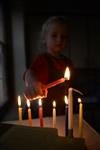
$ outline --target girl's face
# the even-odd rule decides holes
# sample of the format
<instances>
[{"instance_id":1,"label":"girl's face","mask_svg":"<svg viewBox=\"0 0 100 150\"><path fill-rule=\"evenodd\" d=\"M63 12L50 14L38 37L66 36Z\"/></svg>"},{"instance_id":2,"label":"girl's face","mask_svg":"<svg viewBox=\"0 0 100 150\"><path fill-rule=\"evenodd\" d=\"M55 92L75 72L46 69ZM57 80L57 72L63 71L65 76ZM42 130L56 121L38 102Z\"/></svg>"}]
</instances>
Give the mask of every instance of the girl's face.
<instances>
[{"instance_id":1,"label":"girl's face","mask_svg":"<svg viewBox=\"0 0 100 150\"><path fill-rule=\"evenodd\" d=\"M67 46L68 38L68 33L66 25L58 23L55 23L51 24L49 28L47 33L46 34L45 38L45 42L48 52L52 53L52 54L56 55L63 51L66 46Z\"/></svg>"}]
</instances>

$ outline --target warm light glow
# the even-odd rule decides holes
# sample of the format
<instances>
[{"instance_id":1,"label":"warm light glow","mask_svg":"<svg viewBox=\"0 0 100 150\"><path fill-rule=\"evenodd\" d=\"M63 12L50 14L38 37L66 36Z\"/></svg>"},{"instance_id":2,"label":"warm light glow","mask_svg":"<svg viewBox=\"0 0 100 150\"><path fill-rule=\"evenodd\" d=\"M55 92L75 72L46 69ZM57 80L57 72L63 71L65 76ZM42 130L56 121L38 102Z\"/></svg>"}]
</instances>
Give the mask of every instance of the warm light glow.
<instances>
[{"instance_id":1,"label":"warm light glow","mask_svg":"<svg viewBox=\"0 0 100 150\"><path fill-rule=\"evenodd\" d=\"M81 103L83 101L79 98L78 97L78 102Z\"/></svg>"},{"instance_id":2,"label":"warm light glow","mask_svg":"<svg viewBox=\"0 0 100 150\"><path fill-rule=\"evenodd\" d=\"M32 99L32 100L43 99L41 98L46 98L46 96L37 96Z\"/></svg>"},{"instance_id":3,"label":"warm light glow","mask_svg":"<svg viewBox=\"0 0 100 150\"><path fill-rule=\"evenodd\" d=\"M22 97L18 96L18 105L20 108L21 104L21 98Z\"/></svg>"},{"instance_id":4,"label":"warm light glow","mask_svg":"<svg viewBox=\"0 0 100 150\"><path fill-rule=\"evenodd\" d=\"M53 107L56 107L56 101L53 101Z\"/></svg>"},{"instance_id":5,"label":"warm light glow","mask_svg":"<svg viewBox=\"0 0 100 150\"><path fill-rule=\"evenodd\" d=\"M28 98L27 100L27 106L29 109L30 106L30 102Z\"/></svg>"},{"instance_id":6,"label":"warm light glow","mask_svg":"<svg viewBox=\"0 0 100 150\"><path fill-rule=\"evenodd\" d=\"M66 95L65 96L64 101L65 99L65 104L68 105L68 99Z\"/></svg>"},{"instance_id":7,"label":"warm light glow","mask_svg":"<svg viewBox=\"0 0 100 150\"><path fill-rule=\"evenodd\" d=\"M42 106L42 101L40 97L39 102L39 106Z\"/></svg>"},{"instance_id":8,"label":"warm light glow","mask_svg":"<svg viewBox=\"0 0 100 150\"><path fill-rule=\"evenodd\" d=\"M67 66L65 72L64 77L66 80L70 80L70 71L68 67Z\"/></svg>"}]
</instances>

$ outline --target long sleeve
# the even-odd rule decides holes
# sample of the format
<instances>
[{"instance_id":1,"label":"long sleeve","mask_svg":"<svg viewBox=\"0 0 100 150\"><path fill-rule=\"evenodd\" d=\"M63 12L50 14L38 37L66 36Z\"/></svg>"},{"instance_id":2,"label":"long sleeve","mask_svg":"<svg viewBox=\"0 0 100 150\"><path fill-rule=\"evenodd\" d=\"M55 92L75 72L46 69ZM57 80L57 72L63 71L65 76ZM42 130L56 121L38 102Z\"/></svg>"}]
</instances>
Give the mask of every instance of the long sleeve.
<instances>
[{"instance_id":1,"label":"long sleeve","mask_svg":"<svg viewBox=\"0 0 100 150\"><path fill-rule=\"evenodd\" d=\"M30 67L31 72L32 71L34 75L37 79L38 80L44 84L47 84L48 82L48 64L46 60L44 55L43 54L38 56L32 61L32 63Z\"/></svg>"}]
</instances>

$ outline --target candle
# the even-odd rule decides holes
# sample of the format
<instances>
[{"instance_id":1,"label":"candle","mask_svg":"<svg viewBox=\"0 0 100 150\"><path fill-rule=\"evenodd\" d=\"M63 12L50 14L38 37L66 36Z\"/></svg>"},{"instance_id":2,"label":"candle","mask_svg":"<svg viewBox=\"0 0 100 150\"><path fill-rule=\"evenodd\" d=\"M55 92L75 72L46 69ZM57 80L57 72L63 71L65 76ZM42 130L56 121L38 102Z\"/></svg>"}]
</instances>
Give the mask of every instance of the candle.
<instances>
[{"instance_id":1,"label":"candle","mask_svg":"<svg viewBox=\"0 0 100 150\"><path fill-rule=\"evenodd\" d=\"M30 103L29 99L27 99L27 103L28 111L28 120L29 126L32 126L32 116L31 112Z\"/></svg>"},{"instance_id":2,"label":"candle","mask_svg":"<svg viewBox=\"0 0 100 150\"><path fill-rule=\"evenodd\" d=\"M22 111L21 102L21 98L22 97L18 96L18 111L19 119L19 123L22 124Z\"/></svg>"},{"instance_id":3,"label":"candle","mask_svg":"<svg viewBox=\"0 0 100 150\"><path fill-rule=\"evenodd\" d=\"M56 103L57 102L53 101L53 128L57 127L56 126Z\"/></svg>"},{"instance_id":4,"label":"candle","mask_svg":"<svg viewBox=\"0 0 100 150\"><path fill-rule=\"evenodd\" d=\"M82 102L80 98L78 98L79 106L79 137L82 137L83 131L83 106Z\"/></svg>"},{"instance_id":5,"label":"candle","mask_svg":"<svg viewBox=\"0 0 100 150\"><path fill-rule=\"evenodd\" d=\"M65 101L65 136L69 135L68 134L68 99L66 95L64 99Z\"/></svg>"},{"instance_id":6,"label":"candle","mask_svg":"<svg viewBox=\"0 0 100 150\"><path fill-rule=\"evenodd\" d=\"M60 78L62 79L59 79L53 82L48 84L47 87L48 88L54 87L55 86L61 83L65 82L65 78Z\"/></svg>"},{"instance_id":7,"label":"candle","mask_svg":"<svg viewBox=\"0 0 100 150\"><path fill-rule=\"evenodd\" d=\"M72 94L73 90L74 89L70 88L68 90L68 135L69 137L73 137L73 95Z\"/></svg>"},{"instance_id":8,"label":"candle","mask_svg":"<svg viewBox=\"0 0 100 150\"><path fill-rule=\"evenodd\" d=\"M70 71L68 67L66 67L65 73L63 78L57 80L51 83L49 83L46 87L47 89L55 86L64 82L65 82L65 81L70 79Z\"/></svg>"},{"instance_id":9,"label":"candle","mask_svg":"<svg viewBox=\"0 0 100 150\"><path fill-rule=\"evenodd\" d=\"M43 114L42 105L42 101L40 97L39 102L39 113L40 123L40 127L43 127Z\"/></svg>"}]
</instances>

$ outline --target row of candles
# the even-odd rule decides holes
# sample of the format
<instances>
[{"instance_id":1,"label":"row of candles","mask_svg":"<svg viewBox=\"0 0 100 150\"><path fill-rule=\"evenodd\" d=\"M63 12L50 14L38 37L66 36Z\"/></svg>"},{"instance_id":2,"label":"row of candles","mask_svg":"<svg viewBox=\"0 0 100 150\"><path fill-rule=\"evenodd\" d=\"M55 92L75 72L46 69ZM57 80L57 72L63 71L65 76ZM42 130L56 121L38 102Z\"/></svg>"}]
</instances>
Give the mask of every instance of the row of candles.
<instances>
[{"instance_id":1,"label":"row of candles","mask_svg":"<svg viewBox=\"0 0 100 150\"><path fill-rule=\"evenodd\" d=\"M68 133L68 128L71 129L70 126L71 128L71 122L72 124L73 122L71 118L70 122L69 120L70 124L68 122L68 119L70 116L69 114L69 117L68 117L68 109L69 111L68 102L69 104L68 99L66 95L64 99L65 103L65 134L67 137ZM83 106L82 101L79 97L78 99L79 105L79 137L82 137L83 123ZM43 127L44 126L43 117L43 113L42 100L40 99L38 100L39 108L39 115L40 123L40 127ZM53 104L52 116L53 124L52 122L53 128L56 128L56 102L54 99ZM21 98L22 97L18 96L18 109L19 119L19 123L22 124L22 111L21 102ZM27 104L28 110L27 114L28 112L28 122L29 126L32 126L32 115L30 106L30 102L27 98Z\"/></svg>"},{"instance_id":2,"label":"row of candles","mask_svg":"<svg viewBox=\"0 0 100 150\"><path fill-rule=\"evenodd\" d=\"M28 113L27 111L28 115L28 120L29 126L32 126L32 116L30 104L30 100L28 98L27 100L26 103L27 101ZM43 100L39 99L39 114L40 122L40 126L43 127L43 114L42 101ZM18 111L19 119L19 123L22 124L22 109L21 102L21 98L22 97L18 96Z\"/></svg>"},{"instance_id":3,"label":"row of candles","mask_svg":"<svg viewBox=\"0 0 100 150\"><path fill-rule=\"evenodd\" d=\"M82 95L84 94L79 91L73 88L69 88L68 91L68 100L67 104L65 101L65 106L66 110L65 113L66 119L65 123L66 121L66 131L65 131L67 135L67 129L68 131L68 135L71 137L73 137L73 119L74 121L73 112L73 91L77 92ZM48 84L47 86L47 90L49 88L51 88L66 81L67 79L67 81L70 80L70 71L68 67L67 66L65 72L64 77L61 78L53 82ZM83 108L81 99L78 99L79 105L79 135L81 138L82 134L82 130L83 126L82 128L83 114ZM37 100L35 99L39 100L39 112L40 122L40 126L43 127L43 117L42 108L43 110L42 105L42 100L41 102L42 97L38 96L36 97L35 97L31 100ZM54 100L53 105L53 127L57 126L56 125L56 103ZM27 99L28 112L29 124L32 125L31 116L32 118L31 114L30 103L30 101L32 101ZM21 118L22 110L19 104L19 119L21 123L22 117ZM19 102L19 97L18 100ZM66 97L65 99L67 99Z\"/></svg>"}]
</instances>

